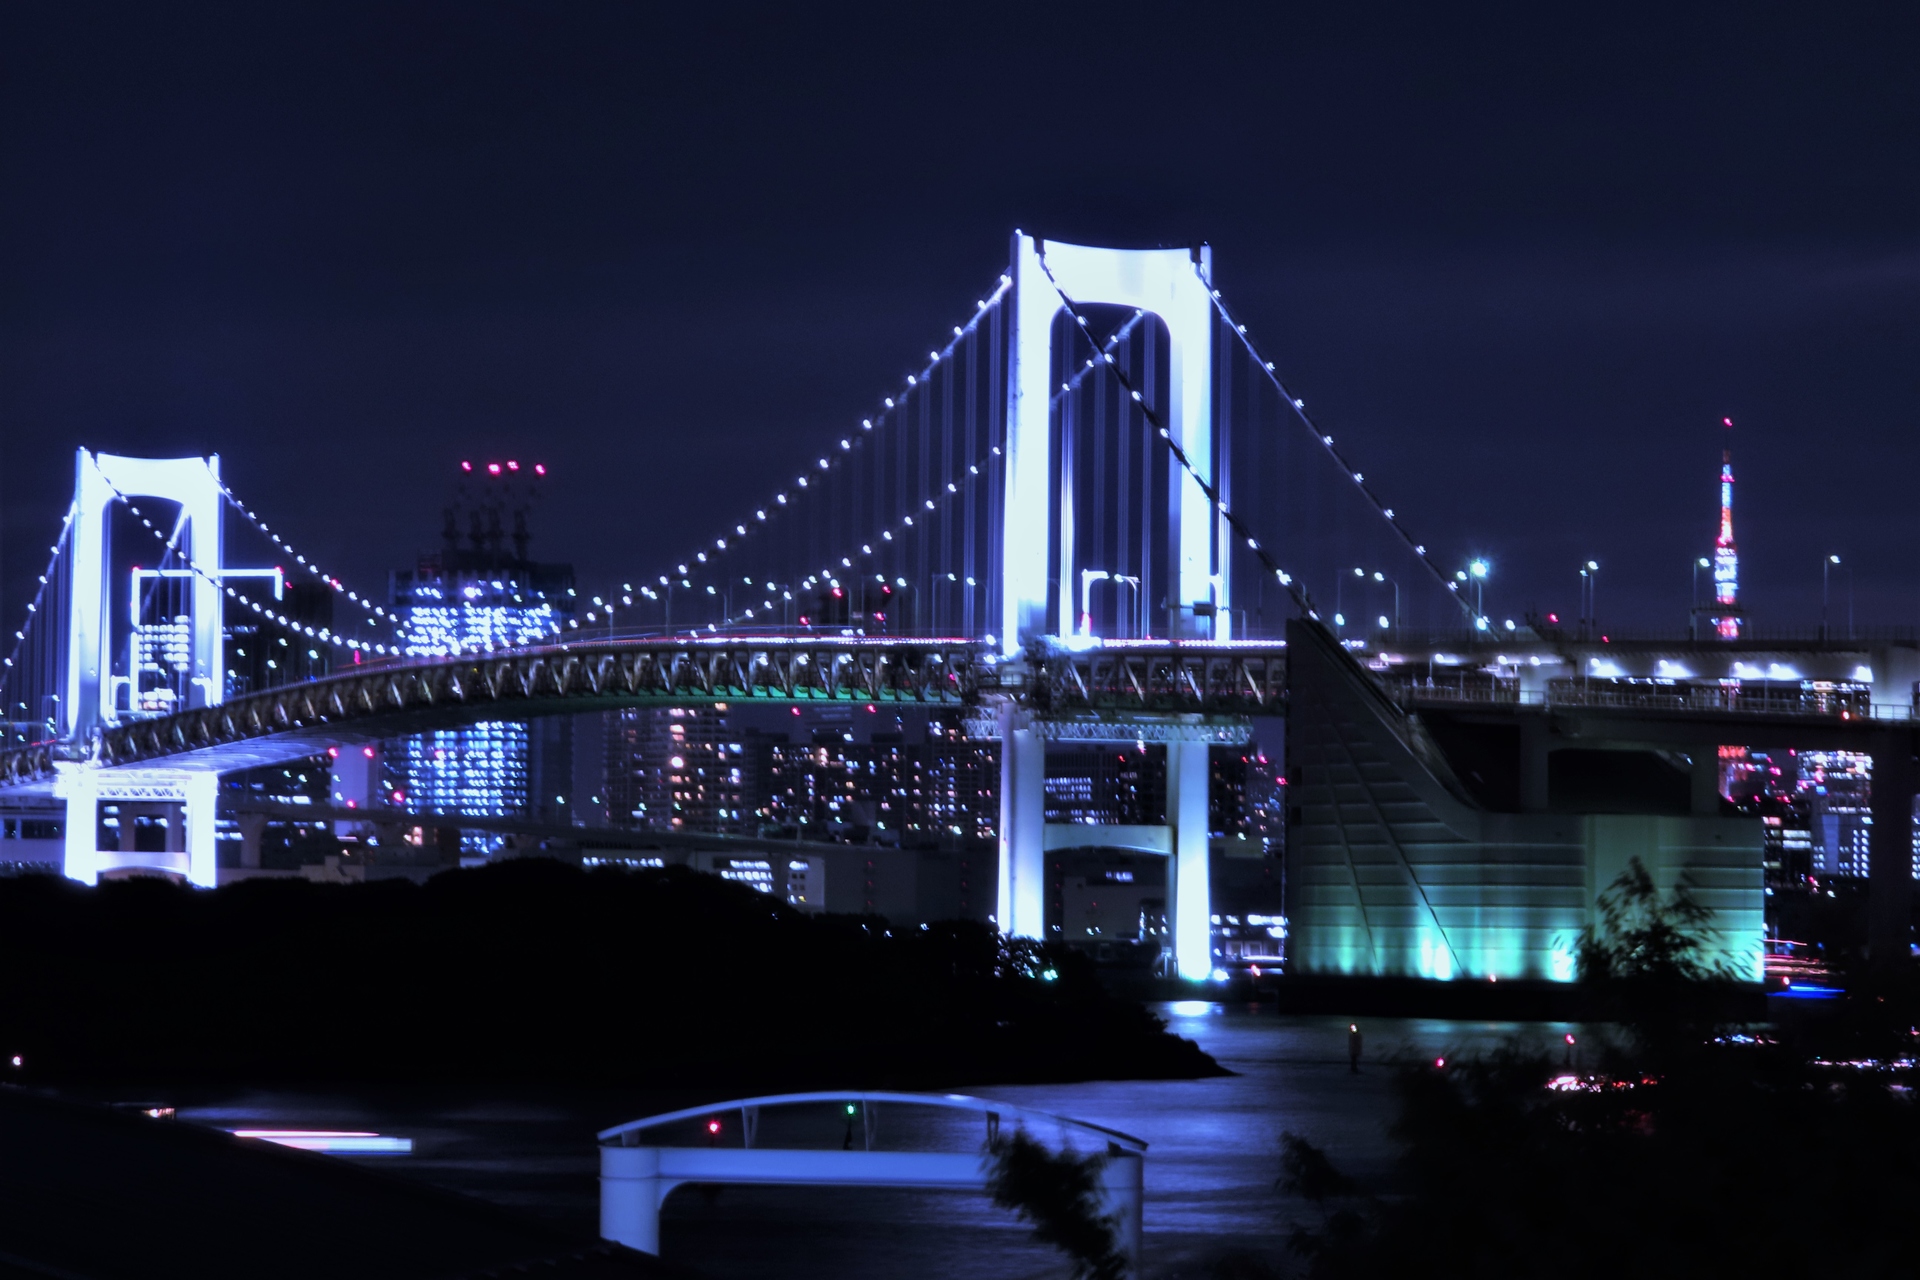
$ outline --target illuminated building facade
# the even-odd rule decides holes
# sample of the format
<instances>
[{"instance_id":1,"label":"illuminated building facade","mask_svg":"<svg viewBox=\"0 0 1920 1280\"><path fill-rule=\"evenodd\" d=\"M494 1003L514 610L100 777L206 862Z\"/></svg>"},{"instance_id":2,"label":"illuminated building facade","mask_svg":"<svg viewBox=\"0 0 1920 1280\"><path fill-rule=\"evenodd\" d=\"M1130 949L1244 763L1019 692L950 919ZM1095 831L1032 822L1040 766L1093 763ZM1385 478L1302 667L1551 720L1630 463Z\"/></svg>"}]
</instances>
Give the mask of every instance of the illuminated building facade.
<instances>
[{"instance_id":1,"label":"illuminated building facade","mask_svg":"<svg viewBox=\"0 0 1920 1280\"><path fill-rule=\"evenodd\" d=\"M569 626L574 610L574 577L571 565L537 563L528 558L528 516L536 494L531 484L545 467L523 469L517 462L476 467L463 463L464 481L445 513L442 549L421 555L413 568L391 574L390 597L401 651L408 656L434 656L544 643ZM384 752L390 802L418 811L485 817L526 816L568 821L567 796L571 790L570 725L558 717L531 722L492 721L407 737ZM500 836L469 831L461 840L467 854L487 854L500 847Z\"/></svg>"},{"instance_id":2,"label":"illuminated building facade","mask_svg":"<svg viewBox=\"0 0 1920 1280\"><path fill-rule=\"evenodd\" d=\"M759 793L758 777L765 754L759 733L729 730L727 703L704 706L634 709L614 714L607 788L610 815L617 825L645 829L724 834L753 834L759 826L753 798Z\"/></svg>"},{"instance_id":3,"label":"illuminated building facade","mask_svg":"<svg viewBox=\"0 0 1920 1280\"><path fill-rule=\"evenodd\" d=\"M806 839L915 848L955 848L995 840L999 780L997 743L968 740L958 722L930 716L924 733L895 719L882 729L853 724L849 708L822 725L819 715L788 722L785 712L719 705L632 709L612 715L605 789L613 822L633 828L741 835L772 833Z\"/></svg>"},{"instance_id":4,"label":"illuminated building facade","mask_svg":"<svg viewBox=\"0 0 1920 1280\"><path fill-rule=\"evenodd\" d=\"M1121 747L1116 745L1053 749L1047 753L1045 787L1046 822L1053 824L1108 825L1158 825L1165 822L1166 794L1165 748L1159 746Z\"/></svg>"},{"instance_id":5,"label":"illuminated building facade","mask_svg":"<svg viewBox=\"0 0 1920 1280\"><path fill-rule=\"evenodd\" d=\"M899 733L879 733L866 742L849 741L851 735L830 729L817 731L808 743L773 743L767 756L766 791L759 811L766 824L818 839L854 838L862 842L909 847L955 847L993 840L998 814L997 744L968 741L956 728L934 723L924 743L909 743Z\"/></svg>"}]
</instances>

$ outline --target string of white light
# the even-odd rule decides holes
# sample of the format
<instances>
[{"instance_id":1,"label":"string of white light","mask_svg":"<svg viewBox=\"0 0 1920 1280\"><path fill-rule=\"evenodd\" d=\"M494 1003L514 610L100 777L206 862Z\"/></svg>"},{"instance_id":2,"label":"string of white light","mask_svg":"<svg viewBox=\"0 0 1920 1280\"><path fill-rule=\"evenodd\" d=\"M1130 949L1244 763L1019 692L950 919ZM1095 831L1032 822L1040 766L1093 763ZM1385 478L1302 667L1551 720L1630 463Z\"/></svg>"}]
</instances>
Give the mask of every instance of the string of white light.
<instances>
[{"instance_id":1,"label":"string of white light","mask_svg":"<svg viewBox=\"0 0 1920 1280\"><path fill-rule=\"evenodd\" d=\"M937 514L947 503L970 491L992 458L1003 456L1000 446L990 446L988 452L969 462L959 483L949 482L931 498L920 500L925 511L916 510L881 528L860 546L861 557L868 558L884 553L886 544L916 528L915 514L925 523L927 513ZM1079 387L1133 332L1145 318L1145 312L1138 310L1102 343L1094 345L1098 356L1089 359L1050 397L1050 406L1056 406ZM837 567L830 562L819 571L796 584L762 584L767 592L781 592L783 602L792 601L792 591L818 587L839 588L838 574L844 571L850 574L856 570L850 553L841 557ZM754 612L750 609L706 627L709 632L755 618ZM761 608L774 609L772 600L767 598ZM649 598L658 599L648 588L641 589ZM958 576L948 573L948 580L958 582ZM691 588L691 581L683 578L682 586ZM715 594L715 588L708 583L708 594ZM876 552L875 541L884 545ZM974 580L968 579L968 587L975 586ZM749 578L742 585L753 585Z\"/></svg>"},{"instance_id":2,"label":"string of white light","mask_svg":"<svg viewBox=\"0 0 1920 1280\"><path fill-rule=\"evenodd\" d=\"M1307 412L1304 399L1294 396L1278 376L1274 362L1265 359L1257 348L1244 323L1238 322L1228 309L1221 293L1205 276L1197 263L1195 269L1221 318L1230 328L1286 404L1394 531L1421 562L1452 595L1471 621L1484 625L1484 618L1477 618L1458 591L1458 584L1429 555L1426 547L1408 530L1395 513L1364 480L1363 475L1336 449L1333 436L1322 431Z\"/></svg>"},{"instance_id":3,"label":"string of white light","mask_svg":"<svg viewBox=\"0 0 1920 1280\"><path fill-rule=\"evenodd\" d=\"M271 530L264 521L222 482L219 487L222 494L231 506L237 511L261 534L266 537L277 547L293 558L294 562L305 569L374 617L391 620L395 616L369 598L345 587L339 578L325 573L279 535Z\"/></svg>"},{"instance_id":4,"label":"string of white light","mask_svg":"<svg viewBox=\"0 0 1920 1280\"><path fill-rule=\"evenodd\" d=\"M975 311L962 323L952 327L952 336L943 347L929 352L928 363L917 372L908 374L898 396L883 396L881 409L861 419L860 431L841 438L838 447L820 458L813 470L797 476L793 488L809 491L823 477L839 469L855 452L862 449L869 434L890 424L916 391L926 387L943 364L950 361L961 344L1008 294L1012 286L1011 274L1001 273L993 290L976 304ZM676 575L655 575L655 585L666 587L672 578L703 579L718 568L719 559L738 549L762 529L771 532L783 509L791 510L788 490L777 491L772 502L755 508L752 519L736 521L733 534L714 538L711 547L699 547L686 561L678 563ZM653 588L641 587L644 594Z\"/></svg>"},{"instance_id":5,"label":"string of white light","mask_svg":"<svg viewBox=\"0 0 1920 1280\"><path fill-rule=\"evenodd\" d=\"M62 524L60 534L50 549L50 558L45 569L39 577L34 599L27 607L27 618L15 633L13 644L4 662L4 669L11 670L27 640L27 634L37 620L49 582L66 547L73 523L78 513L78 502L70 505Z\"/></svg>"},{"instance_id":6,"label":"string of white light","mask_svg":"<svg viewBox=\"0 0 1920 1280\"><path fill-rule=\"evenodd\" d=\"M964 498L987 473L982 471L989 458L1001 456L1001 447L992 446L987 457L968 465L966 475L956 482L949 482L934 498L924 499L920 523L930 523L929 517L937 516L947 505ZM856 573L863 575L870 570L853 565L852 555L842 557L838 567L830 565L799 583L782 588L774 584L764 584L767 596L778 590L784 603L793 599L792 591L812 588L843 589L848 585L840 579L843 573L851 580ZM696 635L703 630L711 634L755 618L755 611L750 608L717 623L691 628L687 634ZM894 541L894 535L918 528L912 514L880 531L879 539L882 544ZM871 541L861 544L860 554L866 558L885 553L884 545L877 550ZM950 582L960 582L957 574L946 572L937 575ZM760 607L770 611L775 608L772 598L766 598ZM885 584L888 575L875 573L875 580ZM977 585L976 579L968 578L965 582L970 589Z\"/></svg>"},{"instance_id":7,"label":"string of white light","mask_svg":"<svg viewBox=\"0 0 1920 1280\"><path fill-rule=\"evenodd\" d=\"M386 655L401 653L400 646L340 636L327 627L315 627L297 622L291 618L253 600L244 593L226 584L219 573L207 571L188 554L175 546L173 540L141 512L137 504L125 494L101 471L102 478L115 495L163 547L179 557L189 570L250 610L290 631L325 643L337 649Z\"/></svg>"},{"instance_id":8,"label":"string of white light","mask_svg":"<svg viewBox=\"0 0 1920 1280\"><path fill-rule=\"evenodd\" d=\"M1108 353L1101 362L1112 373L1168 448L1171 456L1194 481L1235 534L1281 586L1285 587L1303 613L1316 620L1320 617L1308 594L1293 575L1284 570L1259 541L1254 532L1223 501L1216 485L1194 467L1149 400L1134 386L1128 372ZM1063 307L1092 343L1092 334L1088 319L1052 274L1043 246L1039 254L1040 265L1061 299Z\"/></svg>"}]
</instances>

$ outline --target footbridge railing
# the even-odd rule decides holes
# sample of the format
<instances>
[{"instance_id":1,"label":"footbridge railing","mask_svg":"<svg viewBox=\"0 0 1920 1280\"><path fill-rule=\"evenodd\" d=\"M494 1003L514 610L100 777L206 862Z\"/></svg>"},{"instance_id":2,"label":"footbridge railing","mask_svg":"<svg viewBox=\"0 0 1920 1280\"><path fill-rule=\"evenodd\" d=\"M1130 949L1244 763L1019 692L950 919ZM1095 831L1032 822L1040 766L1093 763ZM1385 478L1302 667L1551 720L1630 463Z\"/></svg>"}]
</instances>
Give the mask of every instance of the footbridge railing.
<instances>
[{"instance_id":1,"label":"footbridge railing","mask_svg":"<svg viewBox=\"0 0 1920 1280\"><path fill-rule=\"evenodd\" d=\"M983 1192L987 1187L993 1148L1010 1127L1105 1156L1101 1180L1108 1211L1118 1216L1118 1242L1131 1276L1139 1274L1145 1141L1112 1129L1019 1106L969 1096L882 1092L807 1092L738 1099L644 1118L601 1131L601 1235L656 1256L660 1250L659 1210L672 1190L685 1184L885 1187Z\"/></svg>"}]
</instances>

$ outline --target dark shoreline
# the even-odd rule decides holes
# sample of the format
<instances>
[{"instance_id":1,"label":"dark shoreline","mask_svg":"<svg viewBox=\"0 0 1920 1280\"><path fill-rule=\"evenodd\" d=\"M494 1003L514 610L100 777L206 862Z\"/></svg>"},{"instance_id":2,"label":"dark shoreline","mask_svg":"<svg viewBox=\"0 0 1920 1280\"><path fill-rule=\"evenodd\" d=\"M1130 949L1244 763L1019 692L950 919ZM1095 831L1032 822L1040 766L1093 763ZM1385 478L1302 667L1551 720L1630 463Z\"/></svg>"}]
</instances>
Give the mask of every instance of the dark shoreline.
<instances>
[{"instance_id":1,"label":"dark shoreline","mask_svg":"<svg viewBox=\"0 0 1920 1280\"><path fill-rule=\"evenodd\" d=\"M896 933L879 917L810 917L742 886L685 871L582 870L531 858L409 882L328 886L289 881L244 882L208 893L149 879L86 887L42 876L0 880L0 1060L25 1058L13 1079L28 1086L197 1086L713 1088L736 1093L776 1079L781 1087L935 1089L985 1079L1016 1083L1204 1077L1224 1070L1194 1044L1172 1036L1140 1003L1115 997L1076 952L998 937L987 925L959 921Z\"/></svg>"}]
</instances>

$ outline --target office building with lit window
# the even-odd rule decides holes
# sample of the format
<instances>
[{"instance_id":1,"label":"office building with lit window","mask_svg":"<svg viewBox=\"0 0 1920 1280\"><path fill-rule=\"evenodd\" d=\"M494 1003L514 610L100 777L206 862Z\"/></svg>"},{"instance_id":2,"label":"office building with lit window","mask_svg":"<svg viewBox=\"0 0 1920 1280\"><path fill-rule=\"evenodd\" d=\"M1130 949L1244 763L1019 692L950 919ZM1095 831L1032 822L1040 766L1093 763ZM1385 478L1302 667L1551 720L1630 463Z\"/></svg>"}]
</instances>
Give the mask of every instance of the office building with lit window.
<instances>
[{"instance_id":1,"label":"office building with lit window","mask_svg":"<svg viewBox=\"0 0 1920 1280\"><path fill-rule=\"evenodd\" d=\"M574 615L574 575L571 565L533 562L529 557L528 517L536 496L533 469L509 463L476 468L463 463L463 482L445 513L441 549L420 555L412 568L392 573L390 595L401 651L408 656L446 655L544 643L566 630ZM493 721L409 736L383 752L390 803L415 811L482 817L529 817L567 823L572 780L570 722L562 716L528 721ZM493 852L502 844L499 836L469 831L462 836L463 851L472 856Z\"/></svg>"}]
</instances>

